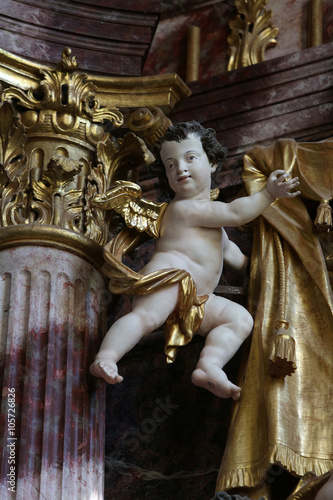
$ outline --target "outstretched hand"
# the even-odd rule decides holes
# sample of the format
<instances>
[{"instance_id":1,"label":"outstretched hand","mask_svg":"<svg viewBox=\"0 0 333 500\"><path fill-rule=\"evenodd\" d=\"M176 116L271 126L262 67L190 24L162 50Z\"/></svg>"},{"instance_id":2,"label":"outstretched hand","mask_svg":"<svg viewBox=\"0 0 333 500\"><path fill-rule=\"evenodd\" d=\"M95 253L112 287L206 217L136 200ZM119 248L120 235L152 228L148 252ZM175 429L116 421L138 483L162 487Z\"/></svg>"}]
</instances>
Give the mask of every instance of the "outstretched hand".
<instances>
[{"instance_id":1,"label":"outstretched hand","mask_svg":"<svg viewBox=\"0 0 333 500\"><path fill-rule=\"evenodd\" d=\"M301 191L292 191L300 184L298 177L292 178L290 174L284 170L277 170L271 173L267 181L266 188L268 192L272 197L277 198L293 198L301 194Z\"/></svg>"}]
</instances>

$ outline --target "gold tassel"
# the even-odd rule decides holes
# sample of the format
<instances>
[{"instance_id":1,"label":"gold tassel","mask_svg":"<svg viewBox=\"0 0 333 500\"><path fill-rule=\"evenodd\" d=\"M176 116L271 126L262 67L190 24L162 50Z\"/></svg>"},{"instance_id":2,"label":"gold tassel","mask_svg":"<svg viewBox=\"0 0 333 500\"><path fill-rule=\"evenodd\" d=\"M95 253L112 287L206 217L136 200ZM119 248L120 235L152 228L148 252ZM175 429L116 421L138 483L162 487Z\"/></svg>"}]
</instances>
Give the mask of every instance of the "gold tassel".
<instances>
[{"instance_id":1,"label":"gold tassel","mask_svg":"<svg viewBox=\"0 0 333 500\"><path fill-rule=\"evenodd\" d=\"M270 340L270 347L269 370L271 375L277 377L283 377L292 375L296 369L295 340L289 335L286 332L289 326L288 322L284 320L277 321L276 326L277 331Z\"/></svg>"},{"instance_id":2,"label":"gold tassel","mask_svg":"<svg viewBox=\"0 0 333 500\"><path fill-rule=\"evenodd\" d=\"M297 368L296 363L295 340L285 332L289 329L289 323L284 319L286 316L286 280L285 263L282 245L279 235L275 232L274 235L274 240L276 248L279 274L279 294L278 319L275 325L275 332L269 342L270 354L268 364L269 371L272 376L279 377L291 376Z\"/></svg>"},{"instance_id":3,"label":"gold tassel","mask_svg":"<svg viewBox=\"0 0 333 500\"><path fill-rule=\"evenodd\" d=\"M320 204L317 209L317 213L315 221L315 225L319 233L320 232L327 232L331 230L333 226L332 225L332 209L330 205L329 204L329 200L323 199L321 201L320 199Z\"/></svg>"}]
</instances>

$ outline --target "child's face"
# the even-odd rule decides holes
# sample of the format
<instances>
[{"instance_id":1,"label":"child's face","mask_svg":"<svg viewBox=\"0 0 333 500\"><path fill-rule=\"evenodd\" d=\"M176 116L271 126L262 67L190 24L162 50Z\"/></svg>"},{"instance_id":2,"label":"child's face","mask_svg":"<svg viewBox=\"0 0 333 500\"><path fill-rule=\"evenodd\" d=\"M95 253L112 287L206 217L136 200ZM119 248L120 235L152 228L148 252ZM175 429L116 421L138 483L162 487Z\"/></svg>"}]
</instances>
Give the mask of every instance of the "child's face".
<instances>
[{"instance_id":1,"label":"child's face","mask_svg":"<svg viewBox=\"0 0 333 500\"><path fill-rule=\"evenodd\" d=\"M165 168L168 181L171 188L175 193L175 199L203 198L206 199L210 197L211 175L215 170L216 166L211 164L202 146L201 139L191 133L186 139L180 142L164 142L161 148L160 155Z\"/></svg>"}]
</instances>

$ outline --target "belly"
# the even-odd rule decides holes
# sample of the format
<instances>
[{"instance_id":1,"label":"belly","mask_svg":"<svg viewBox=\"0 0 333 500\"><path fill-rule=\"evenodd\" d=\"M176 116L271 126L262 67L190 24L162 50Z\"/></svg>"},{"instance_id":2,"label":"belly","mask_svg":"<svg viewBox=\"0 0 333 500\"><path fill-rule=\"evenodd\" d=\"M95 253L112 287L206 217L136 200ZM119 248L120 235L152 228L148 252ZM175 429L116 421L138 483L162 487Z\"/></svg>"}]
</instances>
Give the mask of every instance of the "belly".
<instances>
[{"instance_id":1,"label":"belly","mask_svg":"<svg viewBox=\"0 0 333 500\"><path fill-rule=\"evenodd\" d=\"M218 284L222 270L222 260L220 255L213 259L208 259L204 258L200 261L199 259L194 260L182 253L176 251L170 252L156 251L150 261L141 271L142 274L146 275L152 272L172 268L185 270L190 274L196 285L198 295L212 293Z\"/></svg>"}]
</instances>

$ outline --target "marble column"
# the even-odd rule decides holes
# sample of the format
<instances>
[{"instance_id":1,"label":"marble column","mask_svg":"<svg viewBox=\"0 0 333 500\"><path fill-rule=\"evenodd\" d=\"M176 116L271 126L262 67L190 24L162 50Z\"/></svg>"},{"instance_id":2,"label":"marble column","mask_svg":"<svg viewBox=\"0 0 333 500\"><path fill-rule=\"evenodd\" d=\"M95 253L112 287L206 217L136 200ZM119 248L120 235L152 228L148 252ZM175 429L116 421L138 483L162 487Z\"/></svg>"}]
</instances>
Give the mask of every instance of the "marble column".
<instances>
[{"instance_id":1,"label":"marble column","mask_svg":"<svg viewBox=\"0 0 333 500\"><path fill-rule=\"evenodd\" d=\"M1 499L59 499L102 500L104 487L104 416L105 388L103 382L90 376L89 366L106 330L106 308L110 295L101 272L81 248L81 255L70 250L61 248L61 242L55 238L54 245L46 246L37 243L20 245L7 243L0 251L0 381L2 388L0 427L1 451L1 474L0 495Z\"/></svg>"}]
</instances>

